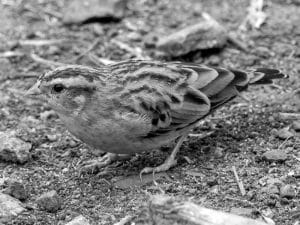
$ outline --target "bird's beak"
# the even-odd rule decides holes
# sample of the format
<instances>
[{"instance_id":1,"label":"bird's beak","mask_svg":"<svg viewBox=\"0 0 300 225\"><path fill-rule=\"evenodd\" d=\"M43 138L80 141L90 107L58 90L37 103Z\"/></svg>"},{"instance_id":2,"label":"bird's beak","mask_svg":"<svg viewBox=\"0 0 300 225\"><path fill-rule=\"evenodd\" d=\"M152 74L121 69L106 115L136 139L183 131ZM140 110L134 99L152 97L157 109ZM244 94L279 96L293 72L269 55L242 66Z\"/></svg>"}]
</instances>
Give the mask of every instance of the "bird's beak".
<instances>
[{"instance_id":1,"label":"bird's beak","mask_svg":"<svg viewBox=\"0 0 300 225\"><path fill-rule=\"evenodd\" d=\"M28 97L32 96L36 96L41 94L42 93L39 87L39 84L41 83L38 82L36 83L28 90L27 91L25 94L25 96L30 96Z\"/></svg>"}]
</instances>

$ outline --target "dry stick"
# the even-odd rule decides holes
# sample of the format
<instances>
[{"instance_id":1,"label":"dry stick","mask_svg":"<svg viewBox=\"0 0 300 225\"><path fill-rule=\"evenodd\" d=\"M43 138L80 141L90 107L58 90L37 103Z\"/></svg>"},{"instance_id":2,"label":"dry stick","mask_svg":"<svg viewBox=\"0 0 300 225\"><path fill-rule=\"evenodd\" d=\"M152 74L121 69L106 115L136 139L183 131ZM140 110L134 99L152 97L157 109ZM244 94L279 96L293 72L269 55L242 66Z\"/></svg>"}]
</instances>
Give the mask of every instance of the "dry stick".
<instances>
[{"instance_id":1,"label":"dry stick","mask_svg":"<svg viewBox=\"0 0 300 225\"><path fill-rule=\"evenodd\" d=\"M228 42L232 44L238 48L239 49L245 52L248 52L248 49L246 44L242 43L242 41L238 40L234 35L230 34L228 34L227 38Z\"/></svg>"},{"instance_id":2,"label":"dry stick","mask_svg":"<svg viewBox=\"0 0 300 225\"><path fill-rule=\"evenodd\" d=\"M1 52L0 54L0 58L7 58L19 56L23 56L24 54L24 53L16 51L4 51L6 52Z\"/></svg>"},{"instance_id":3,"label":"dry stick","mask_svg":"<svg viewBox=\"0 0 300 225\"><path fill-rule=\"evenodd\" d=\"M232 166L232 170L234 174L236 181L240 190L242 196L244 196L246 193L244 186L241 180L239 179L235 166Z\"/></svg>"},{"instance_id":4,"label":"dry stick","mask_svg":"<svg viewBox=\"0 0 300 225\"><path fill-rule=\"evenodd\" d=\"M96 47L100 42L100 38L98 38L86 49L88 50L86 50L74 59L72 61L76 63L77 63L79 59L80 59L91 51L95 48L96 48Z\"/></svg>"},{"instance_id":5,"label":"dry stick","mask_svg":"<svg viewBox=\"0 0 300 225\"><path fill-rule=\"evenodd\" d=\"M279 113L280 118L282 119L289 120L287 119L295 120L299 120L300 118L300 113Z\"/></svg>"},{"instance_id":6,"label":"dry stick","mask_svg":"<svg viewBox=\"0 0 300 225\"><path fill-rule=\"evenodd\" d=\"M47 60L33 53L29 56L31 56L32 60L34 60L34 61L48 66L53 69L53 68L61 66L65 66L69 64L66 64L58 62Z\"/></svg>"},{"instance_id":7,"label":"dry stick","mask_svg":"<svg viewBox=\"0 0 300 225\"><path fill-rule=\"evenodd\" d=\"M64 42L66 42L66 40L64 39L41 39L37 40L19 40L18 43L19 45L24 46L38 46L51 45L60 44Z\"/></svg>"},{"instance_id":8,"label":"dry stick","mask_svg":"<svg viewBox=\"0 0 300 225\"><path fill-rule=\"evenodd\" d=\"M182 224L205 225L267 225L267 223L257 220L255 220L237 215L211 209L205 208L192 202L188 201L180 200L164 195L156 195L151 197L149 205L149 219L152 220L153 224Z\"/></svg>"},{"instance_id":9,"label":"dry stick","mask_svg":"<svg viewBox=\"0 0 300 225\"><path fill-rule=\"evenodd\" d=\"M119 222L113 224L116 225L124 225L129 222L135 217L133 216L128 215L126 216L119 221Z\"/></svg>"},{"instance_id":10,"label":"dry stick","mask_svg":"<svg viewBox=\"0 0 300 225\"><path fill-rule=\"evenodd\" d=\"M203 139L209 136L210 136L215 133L215 131L211 131L206 133L192 134L192 133L187 136L192 137L197 137L199 139Z\"/></svg>"}]
</instances>

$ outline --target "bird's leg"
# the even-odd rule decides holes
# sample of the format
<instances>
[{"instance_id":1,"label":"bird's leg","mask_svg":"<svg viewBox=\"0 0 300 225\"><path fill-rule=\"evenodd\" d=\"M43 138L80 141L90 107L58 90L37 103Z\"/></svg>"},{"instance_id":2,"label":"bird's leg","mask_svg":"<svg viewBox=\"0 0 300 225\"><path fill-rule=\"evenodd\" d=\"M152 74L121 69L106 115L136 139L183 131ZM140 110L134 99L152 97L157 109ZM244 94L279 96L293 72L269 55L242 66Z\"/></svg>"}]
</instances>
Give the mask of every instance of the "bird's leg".
<instances>
[{"instance_id":1,"label":"bird's leg","mask_svg":"<svg viewBox=\"0 0 300 225\"><path fill-rule=\"evenodd\" d=\"M99 169L107 166L116 161L121 160L125 160L130 158L130 155L124 154L106 153L105 155L96 159L91 160L84 162L81 166L81 172L92 173L97 173L101 170Z\"/></svg>"},{"instance_id":2,"label":"bird's leg","mask_svg":"<svg viewBox=\"0 0 300 225\"><path fill-rule=\"evenodd\" d=\"M153 172L153 173L166 171L177 164L176 155L178 151L179 151L181 146L183 142L187 136L187 134L181 136L178 140L172 152L167 158L164 163L156 167L147 167L143 169L140 173L140 177L142 177L142 174L145 173L149 173Z\"/></svg>"}]
</instances>

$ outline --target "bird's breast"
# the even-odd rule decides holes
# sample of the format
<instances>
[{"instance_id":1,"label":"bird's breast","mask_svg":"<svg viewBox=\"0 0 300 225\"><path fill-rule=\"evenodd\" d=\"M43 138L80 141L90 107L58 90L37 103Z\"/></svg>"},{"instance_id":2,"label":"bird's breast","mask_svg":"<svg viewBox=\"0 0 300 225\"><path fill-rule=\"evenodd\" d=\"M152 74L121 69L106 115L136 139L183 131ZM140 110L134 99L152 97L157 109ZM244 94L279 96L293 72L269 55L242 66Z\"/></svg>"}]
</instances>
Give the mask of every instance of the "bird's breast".
<instances>
[{"instance_id":1,"label":"bird's breast","mask_svg":"<svg viewBox=\"0 0 300 225\"><path fill-rule=\"evenodd\" d=\"M76 137L93 148L98 149L102 151L120 154L124 154L137 153L157 148L166 143L167 140L146 139L142 137L143 130L145 130L147 125L143 125L143 121L133 121L127 122L127 120L120 120L113 118L103 118L100 120L89 122L80 118L74 119L64 116L60 116L60 118L64 123L68 130Z\"/></svg>"}]
</instances>

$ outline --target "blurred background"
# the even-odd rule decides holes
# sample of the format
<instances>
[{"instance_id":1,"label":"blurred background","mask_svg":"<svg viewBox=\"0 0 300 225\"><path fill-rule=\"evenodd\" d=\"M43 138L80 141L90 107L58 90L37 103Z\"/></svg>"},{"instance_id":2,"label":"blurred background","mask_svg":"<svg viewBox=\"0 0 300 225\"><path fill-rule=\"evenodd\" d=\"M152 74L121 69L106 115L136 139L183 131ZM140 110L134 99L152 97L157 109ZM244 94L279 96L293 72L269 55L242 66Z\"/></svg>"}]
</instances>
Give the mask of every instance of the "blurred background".
<instances>
[{"instance_id":1,"label":"blurred background","mask_svg":"<svg viewBox=\"0 0 300 225\"><path fill-rule=\"evenodd\" d=\"M14 212L0 210L1 221L6 224L66 224L81 215L85 218L81 224L113 224L128 215L136 215L135 224L149 224L150 220L143 209L148 198L145 192L152 194L163 192L172 195L190 197L196 202L205 206L255 218L262 214L277 224L299 224L300 218L300 179L299 131L300 127L300 47L300 0L230 0L226 1L218 0L76 0L72 1L36 0L0 0L0 147L0 185L2 192L18 200L14 206ZM159 188L152 183L152 176L145 178L146 182L141 184L137 174L145 165L152 166L164 160L166 152L159 152L136 156L128 162L115 164L115 169L104 176L104 181L100 175L79 175L78 167L81 161L94 157L86 146L70 135L60 123L56 115L44 102L24 98L24 93L42 73L61 65L72 64L81 64L95 67L127 59L140 59L202 63L214 66L244 69L255 67L275 67L290 75L288 80L277 81L273 85L253 88L246 94L251 103L238 99L220 110L194 130L195 135L185 143L179 156L178 166L158 180ZM241 197L232 172L233 164L237 170L246 188L246 194ZM197 141L197 134L213 129L217 131L211 136ZM40 207L52 201L54 205Z\"/></svg>"}]
</instances>

